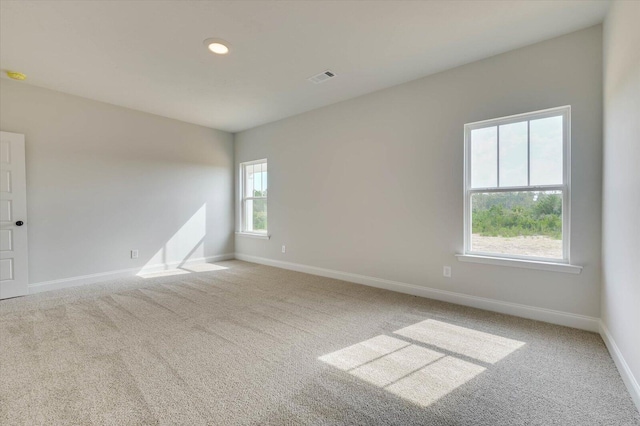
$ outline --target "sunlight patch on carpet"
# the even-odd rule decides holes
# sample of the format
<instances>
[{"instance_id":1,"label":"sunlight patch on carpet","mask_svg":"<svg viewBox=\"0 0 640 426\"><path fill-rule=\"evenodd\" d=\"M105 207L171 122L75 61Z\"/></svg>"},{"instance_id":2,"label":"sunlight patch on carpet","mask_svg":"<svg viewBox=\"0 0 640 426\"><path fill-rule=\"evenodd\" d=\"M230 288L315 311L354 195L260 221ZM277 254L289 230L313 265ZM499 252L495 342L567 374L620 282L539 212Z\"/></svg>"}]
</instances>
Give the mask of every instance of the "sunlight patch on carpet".
<instances>
[{"instance_id":1,"label":"sunlight patch on carpet","mask_svg":"<svg viewBox=\"0 0 640 426\"><path fill-rule=\"evenodd\" d=\"M524 342L511 339L435 320L429 319L395 331L394 333L419 342L431 345L475 359L482 362L494 364L524 345Z\"/></svg>"},{"instance_id":2,"label":"sunlight patch on carpet","mask_svg":"<svg viewBox=\"0 0 640 426\"><path fill-rule=\"evenodd\" d=\"M420 406L427 407L487 370L486 364L494 364L523 346L523 342L439 321L429 319L395 331L395 334L414 341L416 343L386 335L380 335L320 357L318 359L349 374ZM461 355L477 362L458 357ZM441 348L443 352L433 349Z\"/></svg>"},{"instance_id":3,"label":"sunlight patch on carpet","mask_svg":"<svg viewBox=\"0 0 640 426\"><path fill-rule=\"evenodd\" d=\"M321 357L318 359L326 363L342 370L349 370L374 360L411 344L399 339L384 335L380 335Z\"/></svg>"}]
</instances>

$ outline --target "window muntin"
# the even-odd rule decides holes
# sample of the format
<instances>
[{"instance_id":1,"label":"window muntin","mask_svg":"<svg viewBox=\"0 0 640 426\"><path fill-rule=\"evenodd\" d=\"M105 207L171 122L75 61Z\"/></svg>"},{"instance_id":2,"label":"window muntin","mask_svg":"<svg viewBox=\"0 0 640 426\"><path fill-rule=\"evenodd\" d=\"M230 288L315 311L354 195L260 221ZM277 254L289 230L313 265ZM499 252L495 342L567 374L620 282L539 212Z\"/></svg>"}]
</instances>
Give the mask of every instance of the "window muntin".
<instances>
[{"instance_id":1,"label":"window muntin","mask_svg":"<svg viewBox=\"0 0 640 426\"><path fill-rule=\"evenodd\" d=\"M241 232L263 234L267 234L267 212L268 180L267 159L253 161L240 164L241 194Z\"/></svg>"},{"instance_id":2,"label":"window muntin","mask_svg":"<svg viewBox=\"0 0 640 426\"><path fill-rule=\"evenodd\" d=\"M560 262L569 262L569 153L570 107L561 107L548 110L474 123L465 125L465 254L469 254Z\"/></svg>"}]
</instances>

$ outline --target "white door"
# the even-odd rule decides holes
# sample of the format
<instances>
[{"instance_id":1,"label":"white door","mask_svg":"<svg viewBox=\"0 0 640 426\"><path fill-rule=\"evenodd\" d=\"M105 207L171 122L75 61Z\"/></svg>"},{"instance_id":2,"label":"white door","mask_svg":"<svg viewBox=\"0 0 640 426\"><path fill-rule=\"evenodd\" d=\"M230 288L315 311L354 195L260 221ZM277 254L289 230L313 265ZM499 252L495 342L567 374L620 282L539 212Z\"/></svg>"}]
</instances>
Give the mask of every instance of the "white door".
<instances>
[{"instance_id":1,"label":"white door","mask_svg":"<svg viewBox=\"0 0 640 426\"><path fill-rule=\"evenodd\" d=\"M24 135L14 133L0 132L0 299L24 295L28 293L28 268L26 200L25 145Z\"/></svg>"}]
</instances>

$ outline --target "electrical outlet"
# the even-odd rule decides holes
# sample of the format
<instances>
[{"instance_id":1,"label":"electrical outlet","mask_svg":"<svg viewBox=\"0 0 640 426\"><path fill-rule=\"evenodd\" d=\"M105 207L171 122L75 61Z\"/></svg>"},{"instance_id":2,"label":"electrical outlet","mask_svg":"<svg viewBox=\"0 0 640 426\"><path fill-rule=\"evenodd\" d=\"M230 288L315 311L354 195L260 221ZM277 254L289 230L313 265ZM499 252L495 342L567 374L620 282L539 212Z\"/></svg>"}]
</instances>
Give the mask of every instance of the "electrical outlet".
<instances>
[{"instance_id":1,"label":"electrical outlet","mask_svg":"<svg viewBox=\"0 0 640 426\"><path fill-rule=\"evenodd\" d=\"M444 266L443 269L443 276L449 278L451 277L451 266Z\"/></svg>"},{"instance_id":2,"label":"electrical outlet","mask_svg":"<svg viewBox=\"0 0 640 426\"><path fill-rule=\"evenodd\" d=\"M135 250L131 250L131 259L137 259L139 256L139 252L136 248Z\"/></svg>"},{"instance_id":3,"label":"electrical outlet","mask_svg":"<svg viewBox=\"0 0 640 426\"><path fill-rule=\"evenodd\" d=\"M282 245L282 253L286 253L286 246L284 245Z\"/></svg>"}]
</instances>

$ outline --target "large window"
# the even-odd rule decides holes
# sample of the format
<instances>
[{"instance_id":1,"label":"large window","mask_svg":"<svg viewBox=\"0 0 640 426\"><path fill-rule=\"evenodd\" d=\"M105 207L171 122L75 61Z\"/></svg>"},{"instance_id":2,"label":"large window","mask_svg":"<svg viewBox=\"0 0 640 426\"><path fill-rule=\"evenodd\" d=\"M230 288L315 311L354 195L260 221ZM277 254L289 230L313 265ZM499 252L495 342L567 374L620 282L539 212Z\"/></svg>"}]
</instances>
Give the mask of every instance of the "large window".
<instances>
[{"instance_id":1,"label":"large window","mask_svg":"<svg viewBox=\"0 0 640 426\"><path fill-rule=\"evenodd\" d=\"M262 234L267 235L267 197L268 193L267 176L267 159L260 160L242 163L240 165L240 176L242 192L241 195L241 231L247 233Z\"/></svg>"},{"instance_id":2,"label":"large window","mask_svg":"<svg viewBox=\"0 0 640 426\"><path fill-rule=\"evenodd\" d=\"M569 229L570 187L569 183L570 125L570 106L541 111L469 124L465 125L465 254L561 262L569 263Z\"/></svg>"}]
</instances>

